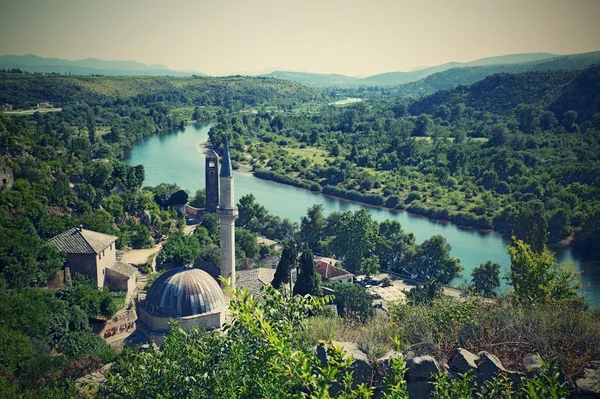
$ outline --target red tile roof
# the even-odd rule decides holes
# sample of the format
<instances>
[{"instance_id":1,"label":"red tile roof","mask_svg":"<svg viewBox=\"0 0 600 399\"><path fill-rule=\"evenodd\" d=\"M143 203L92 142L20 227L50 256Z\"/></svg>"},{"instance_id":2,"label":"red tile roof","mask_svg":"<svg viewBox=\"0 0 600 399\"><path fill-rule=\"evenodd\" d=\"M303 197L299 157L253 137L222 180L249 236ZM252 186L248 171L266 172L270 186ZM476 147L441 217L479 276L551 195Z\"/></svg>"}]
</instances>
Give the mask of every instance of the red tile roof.
<instances>
[{"instance_id":1,"label":"red tile roof","mask_svg":"<svg viewBox=\"0 0 600 399\"><path fill-rule=\"evenodd\" d=\"M315 262L315 270L320 274L323 281L333 281L353 277L354 275L345 270L344 270L326 262L320 260Z\"/></svg>"}]
</instances>

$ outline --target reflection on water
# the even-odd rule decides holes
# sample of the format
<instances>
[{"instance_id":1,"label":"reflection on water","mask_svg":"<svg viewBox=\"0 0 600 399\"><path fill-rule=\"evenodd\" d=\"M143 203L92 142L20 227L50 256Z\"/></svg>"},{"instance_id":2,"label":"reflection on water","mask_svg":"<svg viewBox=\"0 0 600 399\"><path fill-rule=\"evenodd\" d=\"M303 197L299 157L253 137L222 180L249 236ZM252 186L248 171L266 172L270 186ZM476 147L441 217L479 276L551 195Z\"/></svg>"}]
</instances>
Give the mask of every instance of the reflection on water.
<instances>
[{"instance_id":1,"label":"reflection on water","mask_svg":"<svg viewBox=\"0 0 600 399\"><path fill-rule=\"evenodd\" d=\"M252 174L235 172L235 192L236 202L243 195L252 193L263 206L271 213L298 222L306 213L307 208L315 204L322 204L326 214L336 211L351 211L367 207L376 221L391 219L399 221L405 231L413 233L419 243L436 234L443 235L452 247L452 255L458 258L464 266L463 277L454 282L458 284L470 279L471 271L480 264L489 261L496 262L502 266L502 276L506 275L510 262L506 249L509 239L494 233L477 231L458 227L449 223L432 220L405 212L365 206L301 189L256 178ZM190 126L146 138L136 143L130 152L126 155L125 162L131 165L144 164L146 177L145 185L156 185L160 183L176 183L193 194L198 188L204 187L204 150L200 145L207 141L210 124ZM600 306L600 263L596 260L582 260L569 249L556 249L557 259L561 262L573 262L576 268L583 272L582 279L585 285L584 294L589 303L596 307ZM502 280L503 288L507 288L506 283Z\"/></svg>"}]
</instances>

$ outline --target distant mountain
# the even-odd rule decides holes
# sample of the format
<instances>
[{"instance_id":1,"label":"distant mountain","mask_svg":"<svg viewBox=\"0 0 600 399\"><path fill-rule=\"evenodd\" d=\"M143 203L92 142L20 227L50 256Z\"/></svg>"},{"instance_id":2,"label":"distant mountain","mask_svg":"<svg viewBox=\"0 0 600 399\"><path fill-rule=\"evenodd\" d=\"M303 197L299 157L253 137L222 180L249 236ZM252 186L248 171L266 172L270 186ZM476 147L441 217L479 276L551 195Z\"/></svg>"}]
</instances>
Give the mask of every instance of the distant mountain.
<instances>
[{"instance_id":1,"label":"distant mountain","mask_svg":"<svg viewBox=\"0 0 600 399\"><path fill-rule=\"evenodd\" d=\"M361 86L395 86L412 82L425 78L430 75L458 67L479 66L516 63L533 62L548 59L558 55L547 53L526 53L524 54L515 54L484 58L469 62L451 62L436 66L422 67L417 67L408 72L390 72L378 74L363 78L358 78L335 74L318 74L287 71L279 71L261 75L264 77L272 77L289 80L306 85L314 87L319 87L340 86L344 87Z\"/></svg>"},{"instance_id":2,"label":"distant mountain","mask_svg":"<svg viewBox=\"0 0 600 399\"><path fill-rule=\"evenodd\" d=\"M596 113L600 113L600 91L596 88L600 87L600 65L595 65L579 70L545 70L513 74L505 73L489 76L468 86L461 86L447 90L442 90L414 102L409 109L414 116L422 113L435 114L441 105L451 108L458 104L462 104L480 111L487 111L498 114L510 115L518 104L536 104L552 111L559 117L568 110L573 110L577 112L580 120L590 119Z\"/></svg>"},{"instance_id":3,"label":"distant mountain","mask_svg":"<svg viewBox=\"0 0 600 399\"><path fill-rule=\"evenodd\" d=\"M400 88L400 92L406 95L416 95L420 96L430 94L440 90L450 89L462 85L467 85L472 84L489 76L501 73L521 73L533 71L568 69L579 69L587 67L594 64L600 64L600 51L580 54L557 56L536 61L515 63L499 64L495 61L501 57L497 57L476 61L469 64L473 64L488 60L489 65L456 67L440 72L432 74L420 80L403 84ZM522 59L515 56L506 56L506 59ZM535 54L540 57L544 56L543 52L542 54Z\"/></svg>"},{"instance_id":4,"label":"distant mountain","mask_svg":"<svg viewBox=\"0 0 600 399\"><path fill-rule=\"evenodd\" d=\"M284 71L275 71L270 73L259 75L262 77L284 79L296 82L307 86L316 87L341 86L348 86L355 85L355 83L361 81L361 79L344 75L334 74L318 74L302 72Z\"/></svg>"},{"instance_id":5,"label":"distant mountain","mask_svg":"<svg viewBox=\"0 0 600 399\"><path fill-rule=\"evenodd\" d=\"M0 56L0 69L11 69L16 68L27 72L46 73L52 73L82 75L98 75L121 76L143 75L160 76L183 76L204 75L194 71L174 71L163 65L159 64L148 65L133 61L108 61L91 58L80 60L68 60L56 58L45 58L29 54L27 55L4 55Z\"/></svg>"}]
</instances>

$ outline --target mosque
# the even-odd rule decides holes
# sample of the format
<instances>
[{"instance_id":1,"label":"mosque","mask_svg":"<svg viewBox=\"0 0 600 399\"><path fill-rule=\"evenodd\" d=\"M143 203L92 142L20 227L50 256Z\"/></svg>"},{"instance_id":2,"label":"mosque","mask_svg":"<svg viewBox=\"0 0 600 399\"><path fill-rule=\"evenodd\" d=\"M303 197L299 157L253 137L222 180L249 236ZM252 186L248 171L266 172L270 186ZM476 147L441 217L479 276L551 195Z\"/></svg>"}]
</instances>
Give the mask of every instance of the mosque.
<instances>
[{"instance_id":1,"label":"mosque","mask_svg":"<svg viewBox=\"0 0 600 399\"><path fill-rule=\"evenodd\" d=\"M147 292L146 299L140 303L138 319L140 330L148 340L161 344L171 327L171 320L175 319L181 328L188 329L195 325L202 325L209 329L219 328L223 325L228 303L219 284L210 274L202 270L186 267L179 267L166 272L157 278ZM206 155L206 212L215 212L220 222L220 248L221 254L220 275L227 279L233 289L236 285L235 256L235 223L238 213L234 200L234 180L227 141L225 138L220 174L219 169L218 156L211 148Z\"/></svg>"}]
</instances>

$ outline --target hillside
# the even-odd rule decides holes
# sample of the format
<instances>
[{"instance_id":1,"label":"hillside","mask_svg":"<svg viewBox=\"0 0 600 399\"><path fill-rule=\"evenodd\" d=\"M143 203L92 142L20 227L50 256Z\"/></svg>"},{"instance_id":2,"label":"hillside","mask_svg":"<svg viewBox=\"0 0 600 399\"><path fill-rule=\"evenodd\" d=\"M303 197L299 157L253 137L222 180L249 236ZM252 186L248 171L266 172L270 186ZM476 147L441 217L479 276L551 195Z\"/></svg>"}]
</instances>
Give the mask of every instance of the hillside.
<instances>
[{"instance_id":1,"label":"hillside","mask_svg":"<svg viewBox=\"0 0 600 399\"><path fill-rule=\"evenodd\" d=\"M163 65L159 64L148 65L134 61L108 61L91 58L80 60L70 60L55 58L46 58L34 55L28 54L26 55L4 55L0 56L0 69L4 69L9 70L14 68L33 73L52 73L82 75L96 75L119 76L143 75L154 76L182 76L203 75L199 72L189 71L174 71Z\"/></svg>"},{"instance_id":2,"label":"hillside","mask_svg":"<svg viewBox=\"0 0 600 399\"><path fill-rule=\"evenodd\" d=\"M552 71L539 71L516 74L503 73L490 76L469 86L460 86L453 89L440 91L413 103L409 110L414 116L423 113L434 114L442 103L451 108L461 103L480 111L486 111L503 115L511 113L518 104L532 104L551 109L560 115L567 110L575 110L582 119L589 119L595 113L600 112L600 92L598 88L600 81L600 66L592 66L583 70L573 71L562 70Z\"/></svg>"},{"instance_id":3,"label":"hillside","mask_svg":"<svg viewBox=\"0 0 600 399\"><path fill-rule=\"evenodd\" d=\"M397 71L378 74L361 79L344 75L332 74L320 74L286 71L276 71L260 76L267 77L272 77L294 81L308 86L319 87L340 86L344 87L361 86L393 86L413 82L427 77L433 74L455 68L461 67L484 66L502 64L525 63L545 60L550 58L557 57L557 55L548 53L526 53L524 54L514 54L484 58L468 62L452 62L434 66L416 68L408 72Z\"/></svg>"},{"instance_id":4,"label":"hillside","mask_svg":"<svg viewBox=\"0 0 600 399\"><path fill-rule=\"evenodd\" d=\"M462 66L431 74L423 79L405 84L400 89L401 93L407 95L428 95L440 90L450 89L462 85L468 85L476 82L494 74L507 73L511 74L545 70L575 69L579 69L600 63L600 52L592 52L588 53L562 56L537 61L511 64L498 64L478 66Z\"/></svg>"},{"instance_id":5,"label":"hillside","mask_svg":"<svg viewBox=\"0 0 600 399\"><path fill-rule=\"evenodd\" d=\"M4 73L0 75L0 103L8 102L18 108L27 108L41 101L49 101L58 106L78 102L85 102L89 104L99 104L109 101L133 99L156 102L181 102L198 105L205 105L214 101L219 105L226 105L236 101L252 105L258 105L268 100L284 103L297 100L307 101L320 98L322 94L315 90L289 81L251 77L187 77L112 77L45 75L28 75Z\"/></svg>"}]
</instances>

